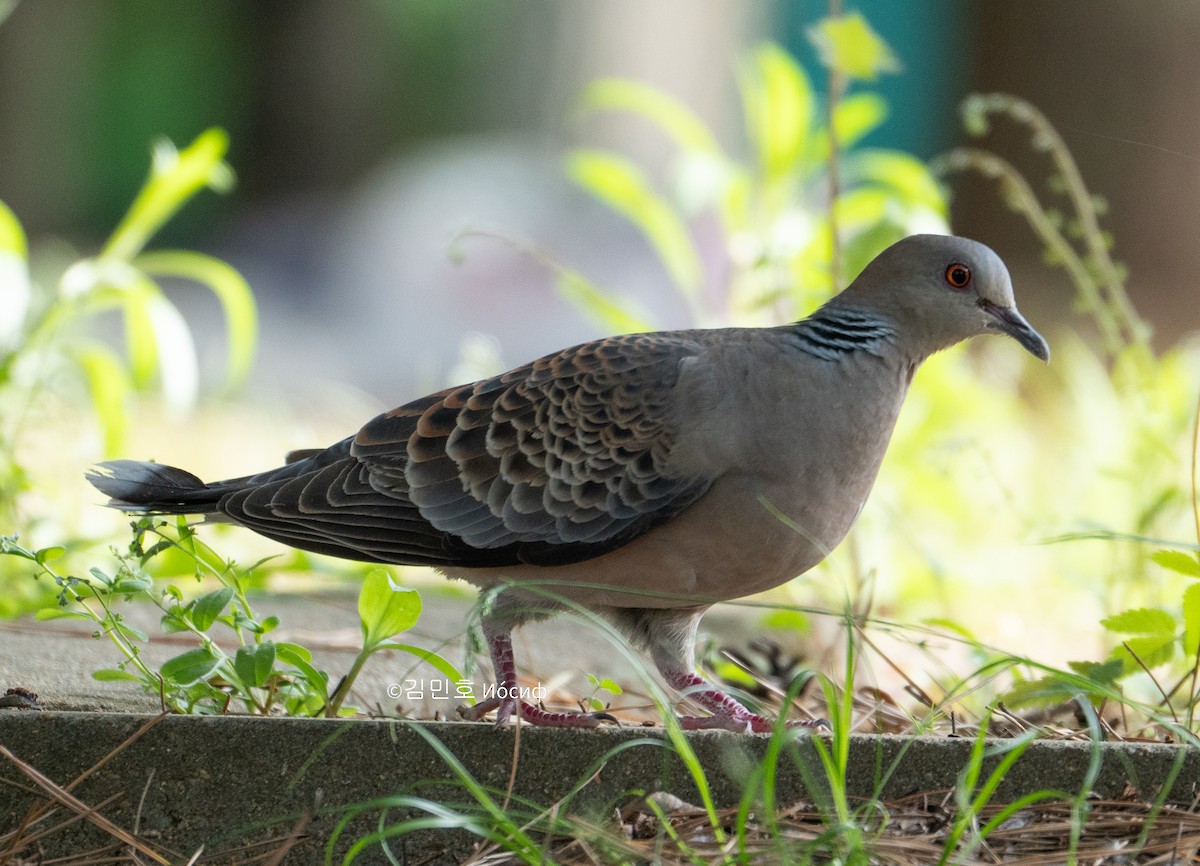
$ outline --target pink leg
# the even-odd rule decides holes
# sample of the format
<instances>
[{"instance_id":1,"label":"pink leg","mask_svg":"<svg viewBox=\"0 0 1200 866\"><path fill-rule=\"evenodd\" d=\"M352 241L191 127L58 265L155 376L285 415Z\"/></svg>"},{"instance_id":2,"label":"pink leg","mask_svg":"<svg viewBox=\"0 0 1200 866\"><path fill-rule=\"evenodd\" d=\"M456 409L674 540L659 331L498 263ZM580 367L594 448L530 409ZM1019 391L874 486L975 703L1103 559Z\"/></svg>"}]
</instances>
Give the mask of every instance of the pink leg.
<instances>
[{"instance_id":1,"label":"pink leg","mask_svg":"<svg viewBox=\"0 0 1200 866\"><path fill-rule=\"evenodd\" d=\"M591 713L549 712L519 699L519 689L510 634L506 631L495 630L485 623L484 632L492 659L498 694L471 707L459 707L458 714L464 719L477 721L493 710L497 711L496 726L505 725L515 712L526 722L538 726L592 728L604 721L617 722L614 717L606 713Z\"/></svg>"},{"instance_id":2,"label":"pink leg","mask_svg":"<svg viewBox=\"0 0 1200 866\"><path fill-rule=\"evenodd\" d=\"M684 730L711 729L715 728L741 732L767 733L774 730L775 720L753 713L736 700L695 673L681 668L660 666L660 671L671 687L682 693L713 713L710 717L680 716L679 720ZM818 721L791 720L786 723L788 727L814 728L823 724Z\"/></svg>"}]
</instances>

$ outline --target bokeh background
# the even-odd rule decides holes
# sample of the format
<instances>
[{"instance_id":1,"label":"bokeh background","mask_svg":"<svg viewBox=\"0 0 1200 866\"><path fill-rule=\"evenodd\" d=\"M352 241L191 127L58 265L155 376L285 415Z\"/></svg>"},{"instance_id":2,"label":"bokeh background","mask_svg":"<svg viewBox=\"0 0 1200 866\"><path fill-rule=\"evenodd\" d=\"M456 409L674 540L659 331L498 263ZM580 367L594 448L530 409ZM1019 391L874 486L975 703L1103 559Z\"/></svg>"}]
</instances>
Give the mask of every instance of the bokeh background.
<instances>
[{"instance_id":1,"label":"bokeh background","mask_svg":"<svg viewBox=\"0 0 1200 866\"><path fill-rule=\"evenodd\" d=\"M155 245L186 244L226 258L248 277L262 307L262 348L249 393L310 399L328 383L357 386L387 405L448 382L469 333L492 335L500 362L510 365L601 332L552 291L553 274L527 254L493 238L456 236L471 229L501 233L569 264L600 285L644 303L665 328L687 323L658 263L635 229L565 179L561 156L570 144L611 145L653 167L668 159L668 143L645 124L611 112L582 118L573 108L580 89L598 76L629 76L662 87L694 108L731 150L744 139L735 73L751 44L773 38L797 55L818 83L824 76L803 31L828 11L823 1L715 2L612 0L584 3L411 0L324 0L283 4L260 0L39 0L19 4L0 32L0 193L39 244L56 237L85 253L95 249L123 213L146 172L149 143L161 134L182 145L211 124L229 129L238 184L231 195L204 194L164 231ZM1200 186L1200 76L1195 67L1200 7L1191 1L1072 0L1036 6L999 2L865 0L854 5L892 46L904 69L877 82L892 114L870 142L929 158L966 139L956 106L969 91L1014 93L1041 107L1063 134L1092 188L1109 199L1115 255L1129 267L1132 298L1167 346L1196 322ZM995 246L1011 264L1026 313L1041 322L1069 316L1066 280L1041 264L1039 245L984 181L955 180L952 227ZM176 298L199 328L208 364L222 357L218 310L205 293L180 291ZM1047 174L1022 132L999 124L990 144L1034 178Z\"/></svg>"}]
</instances>

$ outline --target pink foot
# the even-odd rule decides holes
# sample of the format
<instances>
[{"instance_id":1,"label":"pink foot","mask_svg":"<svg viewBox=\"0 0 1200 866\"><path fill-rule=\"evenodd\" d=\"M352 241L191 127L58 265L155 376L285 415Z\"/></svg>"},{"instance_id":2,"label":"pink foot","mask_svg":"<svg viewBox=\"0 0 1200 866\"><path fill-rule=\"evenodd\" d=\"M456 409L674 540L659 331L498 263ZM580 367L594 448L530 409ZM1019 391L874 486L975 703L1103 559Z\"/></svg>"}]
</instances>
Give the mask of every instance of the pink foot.
<instances>
[{"instance_id":1,"label":"pink foot","mask_svg":"<svg viewBox=\"0 0 1200 866\"><path fill-rule=\"evenodd\" d=\"M713 713L709 717L680 716L679 720L684 730L722 729L737 732L768 733L774 730L775 720L758 714L752 713L740 703L693 672L683 669L659 667L670 685ZM785 723L788 728L812 728L829 725L823 720L809 721L791 720Z\"/></svg>"}]
</instances>

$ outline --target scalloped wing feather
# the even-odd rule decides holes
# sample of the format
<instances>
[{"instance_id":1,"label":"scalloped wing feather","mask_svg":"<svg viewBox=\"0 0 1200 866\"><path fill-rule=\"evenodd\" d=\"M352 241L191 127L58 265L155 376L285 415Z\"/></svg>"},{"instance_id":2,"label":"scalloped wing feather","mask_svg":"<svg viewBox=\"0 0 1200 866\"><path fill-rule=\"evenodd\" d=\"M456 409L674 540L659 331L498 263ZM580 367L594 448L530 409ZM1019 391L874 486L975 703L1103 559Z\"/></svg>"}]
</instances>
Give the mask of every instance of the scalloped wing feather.
<instances>
[{"instance_id":1,"label":"scalloped wing feather","mask_svg":"<svg viewBox=\"0 0 1200 866\"><path fill-rule=\"evenodd\" d=\"M552 564L589 558L625 543L683 510L707 490L712 479L681 477L671 471L668 457L678 432L672 425L672 394L681 361L700 350L687 333L626 335L569 348L497 377L430 395L372 420L355 437L350 453L367 468L369 484L382 495L407 499L434 528L470 548L500 551L515 547L520 561Z\"/></svg>"},{"instance_id":2,"label":"scalloped wing feather","mask_svg":"<svg viewBox=\"0 0 1200 866\"><path fill-rule=\"evenodd\" d=\"M454 567L501 567L519 564L557 565L587 560L620 547L687 508L709 488L713 479L681 477L670 469L669 455L676 438L671 400L681 361L701 350L687 332L617 337L568 349L496 377L429 395L372 420L357 435L324 450L294 453L285 466L258 475L207 486L218 510L264 535L304 549L361 560Z\"/></svg>"}]
</instances>

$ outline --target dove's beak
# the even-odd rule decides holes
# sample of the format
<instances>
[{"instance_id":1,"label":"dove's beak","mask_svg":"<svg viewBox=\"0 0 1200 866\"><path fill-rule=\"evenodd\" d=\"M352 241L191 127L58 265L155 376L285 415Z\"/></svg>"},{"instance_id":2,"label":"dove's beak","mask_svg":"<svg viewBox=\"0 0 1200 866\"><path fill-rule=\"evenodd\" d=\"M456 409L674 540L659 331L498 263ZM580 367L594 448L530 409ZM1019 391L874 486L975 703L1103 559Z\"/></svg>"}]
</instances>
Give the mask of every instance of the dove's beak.
<instances>
[{"instance_id":1,"label":"dove's beak","mask_svg":"<svg viewBox=\"0 0 1200 866\"><path fill-rule=\"evenodd\" d=\"M987 325L1012 337L1037 358L1043 361L1049 361L1050 350L1046 341L1024 318L1015 307L1004 307L982 299L978 303L993 320Z\"/></svg>"}]
</instances>

